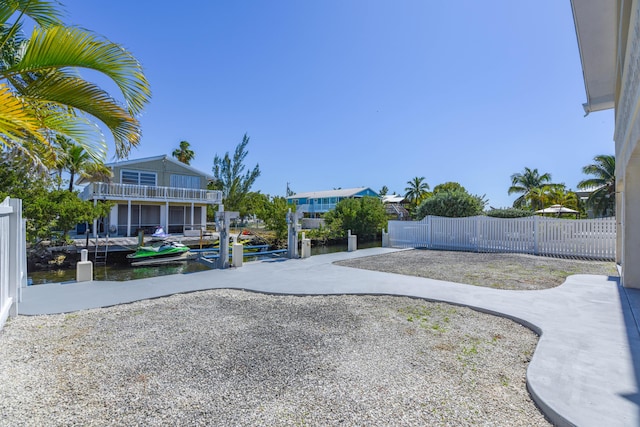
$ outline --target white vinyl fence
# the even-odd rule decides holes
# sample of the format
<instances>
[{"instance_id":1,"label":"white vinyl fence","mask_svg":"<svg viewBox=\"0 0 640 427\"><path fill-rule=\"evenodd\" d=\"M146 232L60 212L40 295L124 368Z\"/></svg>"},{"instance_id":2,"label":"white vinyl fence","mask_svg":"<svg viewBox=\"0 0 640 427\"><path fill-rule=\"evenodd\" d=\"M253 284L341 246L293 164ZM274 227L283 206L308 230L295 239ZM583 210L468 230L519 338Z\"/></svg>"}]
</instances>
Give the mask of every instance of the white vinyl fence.
<instances>
[{"instance_id":1,"label":"white vinyl fence","mask_svg":"<svg viewBox=\"0 0 640 427\"><path fill-rule=\"evenodd\" d=\"M13 317L18 315L18 303L20 299L21 288L26 285L26 251L25 226L22 217L22 200L7 198L0 203L0 331L9 316Z\"/></svg>"},{"instance_id":2,"label":"white vinyl fence","mask_svg":"<svg viewBox=\"0 0 640 427\"><path fill-rule=\"evenodd\" d=\"M429 216L420 221L389 221L388 230L389 246L399 248L419 248L481 252L506 252L610 260L615 260L616 236L616 225L615 218L576 220L548 218L537 216L513 219L507 219L479 216L464 218L450 218Z\"/></svg>"}]
</instances>

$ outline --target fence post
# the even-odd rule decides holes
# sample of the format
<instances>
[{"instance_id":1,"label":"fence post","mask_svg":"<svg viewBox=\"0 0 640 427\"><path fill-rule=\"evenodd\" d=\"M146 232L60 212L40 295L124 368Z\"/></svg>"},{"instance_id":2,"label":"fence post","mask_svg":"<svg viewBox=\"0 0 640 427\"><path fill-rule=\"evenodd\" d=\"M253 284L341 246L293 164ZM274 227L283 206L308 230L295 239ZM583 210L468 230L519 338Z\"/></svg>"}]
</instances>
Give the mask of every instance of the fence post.
<instances>
[{"instance_id":1,"label":"fence post","mask_svg":"<svg viewBox=\"0 0 640 427\"><path fill-rule=\"evenodd\" d=\"M27 256L19 249L24 248L24 244L20 244L21 239L25 236L21 236L22 224L22 199L9 199L9 206L13 207L13 211L9 216L10 229L9 236L9 241L10 247L17 249L9 251L9 298L12 298L12 305L9 312L9 317L14 317L18 315L18 303L20 296L21 288L20 288L22 272L21 270L22 262L21 258Z\"/></svg>"},{"instance_id":2,"label":"fence post","mask_svg":"<svg viewBox=\"0 0 640 427\"><path fill-rule=\"evenodd\" d=\"M538 245L539 237L538 216L533 216L534 222L534 254L538 256Z\"/></svg>"},{"instance_id":3,"label":"fence post","mask_svg":"<svg viewBox=\"0 0 640 427\"><path fill-rule=\"evenodd\" d=\"M482 218L479 214L477 217L476 215L476 252L479 252L480 248L480 239L481 235L480 231L481 227L481 222Z\"/></svg>"}]
</instances>

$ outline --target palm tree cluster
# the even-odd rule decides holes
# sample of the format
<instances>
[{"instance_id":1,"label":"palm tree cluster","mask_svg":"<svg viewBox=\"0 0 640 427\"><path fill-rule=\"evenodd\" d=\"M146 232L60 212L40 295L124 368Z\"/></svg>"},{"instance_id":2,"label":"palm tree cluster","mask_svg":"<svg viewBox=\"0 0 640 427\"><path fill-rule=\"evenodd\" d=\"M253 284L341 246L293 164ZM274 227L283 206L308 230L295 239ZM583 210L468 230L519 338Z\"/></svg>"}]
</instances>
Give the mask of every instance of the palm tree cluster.
<instances>
[{"instance_id":1,"label":"palm tree cluster","mask_svg":"<svg viewBox=\"0 0 640 427\"><path fill-rule=\"evenodd\" d=\"M136 117L150 99L150 89L141 66L134 56L121 46L85 29L64 25L60 19L59 4L56 0L0 0L0 150L13 152L27 159L42 171L60 167L61 155L66 151L59 141L73 141L77 155L84 153L94 161L101 162L106 158L106 141L95 122L101 123L110 131L115 143L116 157L121 158L128 156L131 148L138 145L141 137L140 124ZM99 86L81 77L80 70L92 70L110 79L117 87L122 100L118 101ZM25 22L35 22L29 38L24 33Z\"/></svg>"},{"instance_id":2,"label":"palm tree cluster","mask_svg":"<svg viewBox=\"0 0 640 427\"><path fill-rule=\"evenodd\" d=\"M512 184L508 191L508 194L516 193L521 194L513 203L514 208L522 209L539 210L552 205L559 205L576 210L580 208L580 201L576 193L566 188L565 184L551 182L551 175L548 173L540 174L537 169L532 169L525 167L523 173L516 173L511 176Z\"/></svg>"},{"instance_id":3,"label":"palm tree cluster","mask_svg":"<svg viewBox=\"0 0 640 427\"><path fill-rule=\"evenodd\" d=\"M513 207L521 209L526 208L541 209L542 199L545 192L542 188L551 186L551 175L548 173L540 174L537 169L531 169L525 166L523 173L516 173L511 176L512 184L508 191L509 196L514 193L521 194L513 203Z\"/></svg>"},{"instance_id":4,"label":"palm tree cluster","mask_svg":"<svg viewBox=\"0 0 640 427\"><path fill-rule=\"evenodd\" d=\"M550 173L540 174L537 169L532 169L525 167L523 173L516 173L511 176L512 185L509 187L508 194L521 194L513 203L513 208L536 210L542 209L553 205L559 205L577 210L582 208L580 199L574 191L568 190L564 184L552 183ZM578 188L585 190L592 190L586 204L592 209L595 216L615 215L615 157L611 155L599 155L594 158L595 163L583 167L583 173L596 176L592 178L586 179L578 183Z\"/></svg>"}]
</instances>

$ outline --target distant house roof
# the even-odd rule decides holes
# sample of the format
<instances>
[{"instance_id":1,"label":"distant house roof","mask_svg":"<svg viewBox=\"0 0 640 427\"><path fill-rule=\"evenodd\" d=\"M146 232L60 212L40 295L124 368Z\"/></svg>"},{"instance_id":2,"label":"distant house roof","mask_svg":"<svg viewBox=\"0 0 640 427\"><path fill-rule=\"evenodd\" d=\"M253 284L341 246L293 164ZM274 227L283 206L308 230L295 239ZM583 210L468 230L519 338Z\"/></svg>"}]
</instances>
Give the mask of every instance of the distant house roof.
<instances>
[{"instance_id":1,"label":"distant house roof","mask_svg":"<svg viewBox=\"0 0 640 427\"><path fill-rule=\"evenodd\" d=\"M600 185L602 186L594 186L576 190L575 193L579 198L585 199L589 197L592 193L598 190L604 186L605 185Z\"/></svg>"},{"instance_id":2,"label":"distant house roof","mask_svg":"<svg viewBox=\"0 0 640 427\"><path fill-rule=\"evenodd\" d=\"M357 188L342 189L321 191L298 193L291 196L287 197L287 199L291 199L310 198L310 199L317 198L340 197L347 198L356 196L360 193L365 192L368 190L373 193L377 195L377 193L368 187L361 187Z\"/></svg>"},{"instance_id":3,"label":"distant house roof","mask_svg":"<svg viewBox=\"0 0 640 427\"><path fill-rule=\"evenodd\" d=\"M382 197L382 202L385 203L402 203L405 199L405 197L401 195L392 194L390 195L386 195Z\"/></svg>"}]
</instances>

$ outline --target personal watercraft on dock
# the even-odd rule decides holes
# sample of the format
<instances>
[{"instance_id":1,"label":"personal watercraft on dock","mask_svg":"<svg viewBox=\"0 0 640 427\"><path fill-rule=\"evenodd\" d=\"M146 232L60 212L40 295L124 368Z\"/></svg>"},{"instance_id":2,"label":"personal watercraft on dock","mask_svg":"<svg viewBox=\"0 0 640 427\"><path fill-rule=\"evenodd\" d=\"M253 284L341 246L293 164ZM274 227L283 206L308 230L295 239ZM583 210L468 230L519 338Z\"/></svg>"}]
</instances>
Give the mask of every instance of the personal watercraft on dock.
<instances>
[{"instance_id":1,"label":"personal watercraft on dock","mask_svg":"<svg viewBox=\"0 0 640 427\"><path fill-rule=\"evenodd\" d=\"M157 246L142 246L137 249L135 253L127 255L127 258L133 266L166 263L181 261L186 261L188 258L189 247L177 242L170 241L166 241Z\"/></svg>"}]
</instances>

